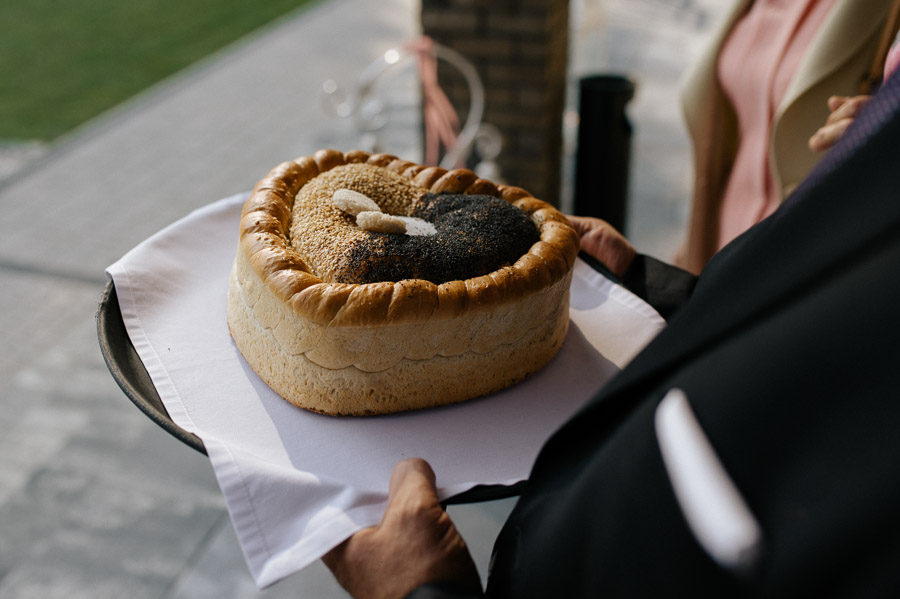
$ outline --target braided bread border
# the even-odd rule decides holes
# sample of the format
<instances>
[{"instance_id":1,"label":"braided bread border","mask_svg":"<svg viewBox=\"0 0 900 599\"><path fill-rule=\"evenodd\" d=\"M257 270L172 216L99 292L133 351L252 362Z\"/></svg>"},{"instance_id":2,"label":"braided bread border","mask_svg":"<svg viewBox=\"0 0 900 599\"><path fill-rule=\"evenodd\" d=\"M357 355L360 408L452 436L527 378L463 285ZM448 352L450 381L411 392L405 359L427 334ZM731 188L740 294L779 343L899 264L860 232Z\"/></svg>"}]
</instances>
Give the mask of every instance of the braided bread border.
<instances>
[{"instance_id":1,"label":"braided bread border","mask_svg":"<svg viewBox=\"0 0 900 599\"><path fill-rule=\"evenodd\" d=\"M579 250L579 237L560 211L518 187L495 184L466 169L447 170L439 167L418 165L389 154L372 154L358 149L344 153L337 150L320 150L312 155L279 164L257 183L242 210L239 233L240 251L244 252L251 266L279 300L290 306L299 315L317 324L336 326L371 326L414 323L454 318L470 312L491 309L553 285L569 273ZM302 187L315 176L338 166L353 163L365 163L385 168L434 193L481 194L502 198L525 212L540 230L540 239L515 263L483 276L436 285L421 279L362 284L326 283L313 274L288 239L294 198Z\"/></svg>"}]
</instances>

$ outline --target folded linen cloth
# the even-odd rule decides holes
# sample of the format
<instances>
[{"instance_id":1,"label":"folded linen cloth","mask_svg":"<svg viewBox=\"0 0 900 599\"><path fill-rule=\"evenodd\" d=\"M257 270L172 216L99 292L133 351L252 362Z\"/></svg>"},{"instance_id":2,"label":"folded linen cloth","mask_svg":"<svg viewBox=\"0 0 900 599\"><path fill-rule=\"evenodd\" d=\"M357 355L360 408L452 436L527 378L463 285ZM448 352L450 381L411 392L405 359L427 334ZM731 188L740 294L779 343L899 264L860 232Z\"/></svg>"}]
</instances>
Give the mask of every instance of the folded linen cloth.
<instances>
[{"instance_id":1,"label":"folded linen cloth","mask_svg":"<svg viewBox=\"0 0 900 599\"><path fill-rule=\"evenodd\" d=\"M559 354L541 371L520 384L490 396L443 408L371 418L336 418L302 410L281 399L251 371L230 338L226 322L226 297L229 274L236 250L239 216L247 194L239 194L203 207L144 241L106 270L115 284L125 327L173 422L203 440L251 573L261 589L309 565L354 532L379 521L385 505L390 472L397 462L410 456L428 459L436 473L440 497L448 498L479 485L510 485L526 479L536 454L547 437L646 344L665 325L661 317L645 303L578 260L572 283L570 331Z\"/></svg>"}]
</instances>

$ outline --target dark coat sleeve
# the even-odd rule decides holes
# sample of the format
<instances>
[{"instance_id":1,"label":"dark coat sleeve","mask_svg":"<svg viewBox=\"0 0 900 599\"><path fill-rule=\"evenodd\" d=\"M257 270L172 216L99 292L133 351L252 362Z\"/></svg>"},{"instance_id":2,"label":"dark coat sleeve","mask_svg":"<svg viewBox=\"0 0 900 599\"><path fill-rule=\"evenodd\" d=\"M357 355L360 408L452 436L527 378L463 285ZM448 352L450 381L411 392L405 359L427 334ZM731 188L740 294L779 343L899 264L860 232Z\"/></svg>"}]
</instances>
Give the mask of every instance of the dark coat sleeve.
<instances>
[{"instance_id":1,"label":"dark coat sleeve","mask_svg":"<svg viewBox=\"0 0 900 599\"><path fill-rule=\"evenodd\" d=\"M667 321L676 313L681 306L687 302L694 290L698 277L687 271L645 255L638 255L622 279L622 284L633 293L646 301Z\"/></svg>"},{"instance_id":2,"label":"dark coat sleeve","mask_svg":"<svg viewBox=\"0 0 900 599\"><path fill-rule=\"evenodd\" d=\"M667 322L690 297L696 284L698 277L689 272L646 255L638 254L629 269L622 278L617 277L602 264L591 256L582 252L579 256L593 268L615 282L621 284L653 307Z\"/></svg>"}]
</instances>

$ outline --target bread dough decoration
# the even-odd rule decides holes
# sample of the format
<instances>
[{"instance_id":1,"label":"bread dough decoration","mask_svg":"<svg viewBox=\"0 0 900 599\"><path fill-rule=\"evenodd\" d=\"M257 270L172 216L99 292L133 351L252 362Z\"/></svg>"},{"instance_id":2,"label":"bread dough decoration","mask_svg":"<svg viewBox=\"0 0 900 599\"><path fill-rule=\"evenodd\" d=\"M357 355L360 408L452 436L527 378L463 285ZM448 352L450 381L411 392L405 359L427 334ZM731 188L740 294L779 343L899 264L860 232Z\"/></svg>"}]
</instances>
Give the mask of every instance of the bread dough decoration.
<instances>
[{"instance_id":1,"label":"bread dough decoration","mask_svg":"<svg viewBox=\"0 0 900 599\"><path fill-rule=\"evenodd\" d=\"M332 196L332 201L337 208L355 217L363 212L381 212L381 208L372 200L363 194L346 188L341 188L334 192Z\"/></svg>"},{"instance_id":2,"label":"bread dough decoration","mask_svg":"<svg viewBox=\"0 0 900 599\"><path fill-rule=\"evenodd\" d=\"M390 155L324 150L277 166L256 185L242 211L238 248L228 288L228 325L236 345L249 364L274 391L298 407L330 415L374 415L441 406L493 393L521 380L543 367L560 349L568 328L569 287L580 240L561 212L520 188L494 184L465 169L448 170L418 165Z\"/></svg>"},{"instance_id":3,"label":"bread dough decoration","mask_svg":"<svg viewBox=\"0 0 900 599\"><path fill-rule=\"evenodd\" d=\"M380 211L365 211L360 213L356 217L356 222L359 227L367 231L372 232L395 234L406 234L406 224L401 218L386 214Z\"/></svg>"}]
</instances>

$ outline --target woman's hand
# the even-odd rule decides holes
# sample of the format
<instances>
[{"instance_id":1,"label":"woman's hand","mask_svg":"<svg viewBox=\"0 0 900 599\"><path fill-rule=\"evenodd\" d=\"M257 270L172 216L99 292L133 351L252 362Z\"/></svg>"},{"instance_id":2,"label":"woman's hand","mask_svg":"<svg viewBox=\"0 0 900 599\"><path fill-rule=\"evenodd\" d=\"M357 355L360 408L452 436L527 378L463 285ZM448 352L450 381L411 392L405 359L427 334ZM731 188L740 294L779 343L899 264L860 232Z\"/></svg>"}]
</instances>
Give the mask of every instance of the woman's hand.
<instances>
[{"instance_id":1,"label":"woman's hand","mask_svg":"<svg viewBox=\"0 0 900 599\"><path fill-rule=\"evenodd\" d=\"M810 149L815 152L821 152L830 148L841 138L856 116L869 100L871 96L863 95L850 97L842 96L833 96L828 99L828 107L831 112L825 123L809 140L808 144Z\"/></svg>"},{"instance_id":2,"label":"woman's hand","mask_svg":"<svg viewBox=\"0 0 900 599\"><path fill-rule=\"evenodd\" d=\"M569 215L566 216L581 239L581 249L598 260L619 278L623 277L633 261L637 253L635 249L624 236L607 222L597 218Z\"/></svg>"},{"instance_id":3,"label":"woman's hand","mask_svg":"<svg viewBox=\"0 0 900 599\"><path fill-rule=\"evenodd\" d=\"M437 498L434 473L428 463L420 459L410 459L401 462L395 467L390 480L388 501L382 521L379 525L361 530L322 558L341 586L357 599L399 599L419 586L431 582L454 582L480 595L481 587L479 575L465 543Z\"/></svg>"}]
</instances>

